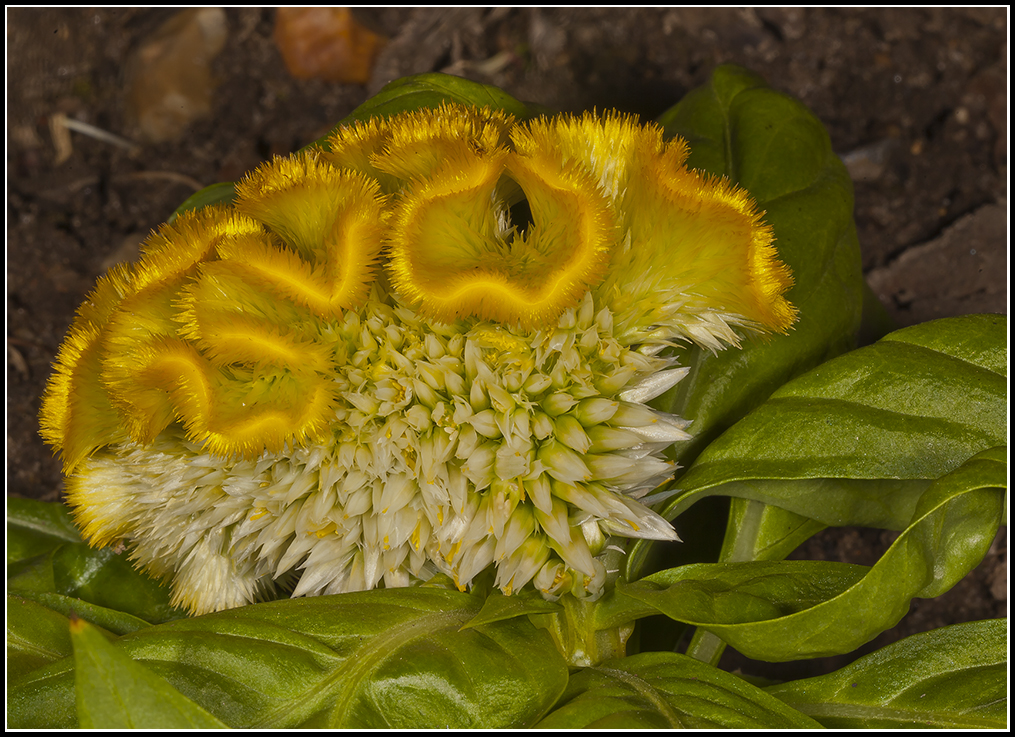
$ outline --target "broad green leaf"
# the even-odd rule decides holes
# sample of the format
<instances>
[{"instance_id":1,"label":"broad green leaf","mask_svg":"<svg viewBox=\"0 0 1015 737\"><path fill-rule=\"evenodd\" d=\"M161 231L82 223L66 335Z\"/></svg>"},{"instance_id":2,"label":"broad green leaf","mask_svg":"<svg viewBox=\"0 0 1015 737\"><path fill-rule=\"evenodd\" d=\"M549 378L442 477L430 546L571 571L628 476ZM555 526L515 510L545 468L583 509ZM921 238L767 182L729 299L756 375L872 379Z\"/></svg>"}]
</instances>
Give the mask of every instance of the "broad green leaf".
<instances>
[{"instance_id":1,"label":"broad green leaf","mask_svg":"<svg viewBox=\"0 0 1015 737\"><path fill-rule=\"evenodd\" d=\"M399 79L387 84L375 95L362 104L340 122L339 126L378 117L387 118L402 112L437 107L442 104L451 103L502 110L521 120L527 119L533 114L528 107L497 87L486 85L463 78L440 73L425 73ZM316 143L324 146L327 136Z\"/></svg>"},{"instance_id":2,"label":"broad green leaf","mask_svg":"<svg viewBox=\"0 0 1015 737\"><path fill-rule=\"evenodd\" d=\"M8 588L42 604L65 611L59 596L48 601L38 598L43 592L73 599L66 607L77 611L84 619L122 633L136 629L137 622L157 623L184 616L184 612L170 606L170 591L157 581L135 570L129 561L127 553L110 548L94 549L80 541L65 505L25 500L9 500L8 516L8 545L18 547L14 562L8 561ZM77 600L96 606L96 620L85 613L86 606L75 604ZM34 549L43 553L30 558L24 556ZM29 544L25 540L35 540L37 544Z\"/></svg>"},{"instance_id":3,"label":"broad green leaf","mask_svg":"<svg viewBox=\"0 0 1015 737\"><path fill-rule=\"evenodd\" d=\"M780 560L826 526L815 521L774 506L751 500L732 498L730 502L729 518L726 537L719 558L719 562L736 562L762 560ZM689 655L717 666L725 645L720 639L708 631L697 628L686 651Z\"/></svg>"},{"instance_id":4,"label":"broad green leaf","mask_svg":"<svg viewBox=\"0 0 1015 737\"><path fill-rule=\"evenodd\" d=\"M211 205L220 204L232 204L236 197L234 182L222 182L207 186L192 195L177 208L168 219L167 223L171 224L177 216L192 210L198 210Z\"/></svg>"},{"instance_id":5,"label":"broad green leaf","mask_svg":"<svg viewBox=\"0 0 1015 737\"><path fill-rule=\"evenodd\" d=\"M984 728L1003 729L1007 727L1008 654L1006 618L955 625L912 636L868 655L831 674L768 687L766 691L829 728L844 729L922 729L935 728L958 729Z\"/></svg>"},{"instance_id":6,"label":"broad green leaf","mask_svg":"<svg viewBox=\"0 0 1015 737\"><path fill-rule=\"evenodd\" d=\"M170 590L155 579L134 569L125 551L117 552L112 548L94 549L83 543L65 545L53 552L54 575L57 593L89 602L105 608L120 611L147 622L160 623L185 616L185 611L170 606Z\"/></svg>"},{"instance_id":7,"label":"broad green leaf","mask_svg":"<svg viewBox=\"0 0 1015 737\"><path fill-rule=\"evenodd\" d=\"M781 560L813 535L826 527L821 523L778 507L751 500L733 498L731 502L727 536L719 558L720 562L732 562L758 560Z\"/></svg>"},{"instance_id":8,"label":"broad green leaf","mask_svg":"<svg viewBox=\"0 0 1015 737\"><path fill-rule=\"evenodd\" d=\"M231 726L247 728L314 727L345 728L531 727L555 703L567 683L567 668L548 638L523 618L460 629L479 612L482 603L470 595L437 589L413 588L296 599L249 606L199 618L180 620L142 630L118 640L121 651L170 682L176 689ZM10 724L25 727L68 727L66 703L73 700L73 665L64 661L35 672L13 685L9 697Z\"/></svg>"},{"instance_id":9,"label":"broad green leaf","mask_svg":"<svg viewBox=\"0 0 1015 737\"><path fill-rule=\"evenodd\" d=\"M31 592L56 592L56 587L53 562L55 550L34 557L8 564L7 571L7 579L8 590L20 593Z\"/></svg>"},{"instance_id":10,"label":"broad green leaf","mask_svg":"<svg viewBox=\"0 0 1015 737\"><path fill-rule=\"evenodd\" d=\"M885 340L918 346L971 365L1000 376L1007 376L1008 357L1007 346L1007 316L995 314L980 314L927 322L895 331L886 336Z\"/></svg>"},{"instance_id":11,"label":"broad green leaf","mask_svg":"<svg viewBox=\"0 0 1015 737\"><path fill-rule=\"evenodd\" d=\"M863 580L868 570L865 566L825 561L755 561L757 562L696 564L659 572L634 583L619 586L621 594L648 604L673 619L723 632L722 626L771 621L809 610L838 596Z\"/></svg>"},{"instance_id":12,"label":"broad green leaf","mask_svg":"<svg viewBox=\"0 0 1015 737\"><path fill-rule=\"evenodd\" d=\"M41 502L37 500L7 497L7 560L8 566L13 562L34 557L50 551L67 542L81 542L81 537L72 520L69 509L63 504Z\"/></svg>"},{"instance_id":13,"label":"broad green leaf","mask_svg":"<svg viewBox=\"0 0 1015 737\"><path fill-rule=\"evenodd\" d=\"M792 377L852 347L862 312L863 290L859 251L852 215L853 202L852 185L845 168L832 151L830 141L821 123L799 102L768 87L761 78L737 67L716 68L709 83L689 94L659 119L667 134L685 137L691 146L690 166L726 177L749 190L773 228L780 257L793 271L795 284L786 297L799 309L799 320L788 335L750 341L743 350L729 349L716 355L689 347L676 352L682 365L690 366L691 374L661 400L661 407L690 419L691 440L675 445L677 460L687 465L705 445Z\"/></svg>"},{"instance_id":14,"label":"broad green leaf","mask_svg":"<svg viewBox=\"0 0 1015 737\"><path fill-rule=\"evenodd\" d=\"M832 151L830 141L819 121L799 102L768 87L761 78L737 67L716 68L709 83L693 91L659 119L667 134L683 136L691 146L690 166L729 178L749 190L774 230L779 257L792 268L795 284L786 296L799 312L799 319L788 334L748 340L742 351L732 348L716 354L693 347L679 347L674 354L681 365L690 367L689 376L653 403L658 407L689 419L691 439L673 446L676 460L686 467L711 442L791 378L853 347L862 314L864 285L854 222L852 184L844 167ZM638 541L632 547L625 567L628 580L640 577L651 542Z\"/></svg>"},{"instance_id":15,"label":"broad green leaf","mask_svg":"<svg viewBox=\"0 0 1015 737\"><path fill-rule=\"evenodd\" d=\"M831 526L854 525L902 529L909 521L918 500L930 481L956 468L974 454L1005 442L1007 430L1006 317L997 315L979 315L945 319L898 331L876 343L830 361L782 387L770 399L710 446L679 481L684 490L662 513L671 519L703 495L719 494L763 501Z\"/></svg>"},{"instance_id":16,"label":"broad green leaf","mask_svg":"<svg viewBox=\"0 0 1015 737\"><path fill-rule=\"evenodd\" d=\"M85 729L219 729L227 726L196 704L183 696L163 679L131 660L105 639L97 629L82 620L74 619L69 623L74 652L76 705L79 726Z\"/></svg>"},{"instance_id":17,"label":"broad green leaf","mask_svg":"<svg viewBox=\"0 0 1015 737\"><path fill-rule=\"evenodd\" d=\"M598 666L584 669L573 675L556 709L535 726L542 729L631 729L680 728L703 729L732 728L814 729L819 727L813 720L737 677L688 657L673 653L644 653L639 655L607 661Z\"/></svg>"},{"instance_id":18,"label":"broad green leaf","mask_svg":"<svg viewBox=\"0 0 1015 737\"><path fill-rule=\"evenodd\" d=\"M40 667L67 657L72 651L68 628L69 622L68 618L42 605L15 595L7 595L7 677L9 681Z\"/></svg>"},{"instance_id":19,"label":"broad green leaf","mask_svg":"<svg viewBox=\"0 0 1015 737\"><path fill-rule=\"evenodd\" d=\"M7 676L12 682L36 669L69 656L72 652L69 628L71 618L76 617L95 625L95 629L111 640L120 634L137 630L151 625L123 613L104 609L80 600L51 593L31 593L25 596L20 592L7 595Z\"/></svg>"},{"instance_id":20,"label":"broad green leaf","mask_svg":"<svg viewBox=\"0 0 1015 737\"><path fill-rule=\"evenodd\" d=\"M150 623L126 612L97 605L82 599L58 593L54 568L54 559L66 546L62 544L53 551L8 566L8 674L10 678L18 677L43 664L30 657L35 651L70 654L67 630L70 616L76 616L117 635L148 627ZM155 584L150 581L139 582L140 575L128 567L119 569L117 579L107 584L110 590L150 590ZM28 657L15 662L11 657L11 647L22 648L19 643L34 643L24 645ZM76 543L88 554L95 554L80 543ZM59 643L68 645L65 653ZM56 638L47 639L55 630ZM57 658L48 656L46 663ZM21 616L26 612L34 612L29 616Z\"/></svg>"},{"instance_id":21,"label":"broad green leaf","mask_svg":"<svg viewBox=\"0 0 1015 737\"><path fill-rule=\"evenodd\" d=\"M16 595L46 607L66 617L76 616L81 619L104 629L117 636L131 633L144 628L152 626L152 623L125 612L100 606L80 599L56 593L15 591Z\"/></svg>"},{"instance_id":22,"label":"broad green leaf","mask_svg":"<svg viewBox=\"0 0 1015 737\"><path fill-rule=\"evenodd\" d=\"M981 453L931 485L920 500L912 522L872 568L827 562L789 561L703 564L667 570L619 588L621 595L637 599L676 620L696 625L713 633L750 658L775 662L850 652L898 622L908 610L912 598L933 598L945 592L978 564L989 547L1001 522L1007 466L1005 446Z\"/></svg>"}]
</instances>

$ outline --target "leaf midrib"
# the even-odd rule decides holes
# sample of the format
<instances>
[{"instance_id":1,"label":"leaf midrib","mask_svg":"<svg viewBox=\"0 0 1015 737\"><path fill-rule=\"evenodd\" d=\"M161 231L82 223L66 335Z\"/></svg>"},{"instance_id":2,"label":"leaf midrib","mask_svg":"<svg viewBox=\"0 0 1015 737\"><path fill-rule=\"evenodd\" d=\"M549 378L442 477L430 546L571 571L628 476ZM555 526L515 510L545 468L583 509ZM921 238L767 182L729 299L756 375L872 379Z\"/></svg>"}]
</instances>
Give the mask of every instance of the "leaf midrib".
<instances>
[{"instance_id":1,"label":"leaf midrib","mask_svg":"<svg viewBox=\"0 0 1015 737\"><path fill-rule=\"evenodd\" d=\"M360 691L359 684L375 671L404 645L422 634L432 634L453 625L459 627L477 613L475 609L462 607L453 610L430 613L387 628L382 632L368 638L362 646L352 651L323 677L304 692L262 714L257 724L249 724L249 728L277 727L280 721L291 724L299 724L320 709L329 698L335 699L329 710L332 716L328 720L332 728L338 728L337 720L345 716L354 697ZM334 683L344 681L344 687L336 693Z\"/></svg>"},{"instance_id":2,"label":"leaf midrib","mask_svg":"<svg viewBox=\"0 0 1015 737\"><path fill-rule=\"evenodd\" d=\"M601 667L594 668L611 677L621 681L635 690L638 694L649 702L669 723L673 728L685 728L689 727L681 718L679 713L666 702L655 688L644 679L630 672L617 669Z\"/></svg>"}]
</instances>

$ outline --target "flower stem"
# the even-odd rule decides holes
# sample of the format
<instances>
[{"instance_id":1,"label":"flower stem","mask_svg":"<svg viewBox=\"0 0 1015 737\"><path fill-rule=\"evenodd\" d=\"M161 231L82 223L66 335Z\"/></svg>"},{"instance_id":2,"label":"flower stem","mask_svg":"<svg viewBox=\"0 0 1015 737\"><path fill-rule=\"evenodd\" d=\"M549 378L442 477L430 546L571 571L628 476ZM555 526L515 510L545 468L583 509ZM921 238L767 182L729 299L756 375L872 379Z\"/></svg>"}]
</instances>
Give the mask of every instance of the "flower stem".
<instances>
[{"instance_id":1,"label":"flower stem","mask_svg":"<svg viewBox=\"0 0 1015 737\"><path fill-rule=\"evenodd\" d=\"M634 622L630 621L618 627L596 629L596 608L600 603L579 599L568 593L557 602L563 606L563 611L550 614L528 615L534 625L549 632L557 648L572 667L590 667L611 658L624 657L626 653L626 644L634 629Z\"/></svg>"}]
</instances>

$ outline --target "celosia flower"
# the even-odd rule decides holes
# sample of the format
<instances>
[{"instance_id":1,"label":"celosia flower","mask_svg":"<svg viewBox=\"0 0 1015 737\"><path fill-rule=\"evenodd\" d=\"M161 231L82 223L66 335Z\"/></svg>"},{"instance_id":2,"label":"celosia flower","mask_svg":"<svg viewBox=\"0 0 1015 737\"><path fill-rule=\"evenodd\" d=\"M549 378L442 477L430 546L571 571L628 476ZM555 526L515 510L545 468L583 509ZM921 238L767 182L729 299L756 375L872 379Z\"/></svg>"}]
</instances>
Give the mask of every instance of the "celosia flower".
<instances>
[{"instance_id":1,"label":"celosia flower","mask_svg":"<svg viewBox=\"0 0 1015 737\"><path fill-rule=\"evenodd\" d=\"M786 331L795 313L783 296L791 280L772 247L772 234L745 191L685 168L687 146L622 115L561 116L519 124L503 113L446 106L350 126L333 135L328 151L315 149L265 164L238 184L236 203L185 214L148 239L138 265L117 267L98 282L63 345L41 414L43 436L64 454L69 501L85 535L95 546L124 541L141 567L171 580L174 600L197 614L242 605L286 587L296 596L410 585L443 571L463 589L491 564L506 595L531 584L546 596L600 596L608 577L601 556L610 536L676 540L672 526L639 501L674 473L662 450L686 436L684 420L646 406L686 375L662 350L685 338L713 350L739 342L738 330ZM514 220L527 204L532 222Z\"/></svg>"}]
</instances>

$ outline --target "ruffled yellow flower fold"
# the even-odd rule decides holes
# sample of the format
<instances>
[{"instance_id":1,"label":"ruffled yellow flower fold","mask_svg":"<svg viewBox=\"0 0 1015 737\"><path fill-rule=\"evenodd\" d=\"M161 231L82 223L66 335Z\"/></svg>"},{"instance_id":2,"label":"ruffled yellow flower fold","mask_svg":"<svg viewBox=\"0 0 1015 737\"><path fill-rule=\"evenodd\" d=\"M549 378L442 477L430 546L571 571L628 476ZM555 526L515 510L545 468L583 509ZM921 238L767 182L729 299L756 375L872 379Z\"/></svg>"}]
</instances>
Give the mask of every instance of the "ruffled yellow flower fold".
<instances>
[{"instance_id":1,"label":"ruffled yellow flower fold","mask_svg":"<svg viewBox=\"0 0 1015 737\"><path fill-rule=\"evenodd\" d=\"M146 445L174 422L182 423L190 440L223 457L253 457L325 437L334 419L334 346L320 340L330 321L365 301L383 245L384 201L377 184L353 172L336 170L312 152L265 165L239 184L236 208L215 207L183 215L149 240L137 266L120 268L101 282L69 335L44 400L41 425L45 439L63 451L68 474L85 458L101 446L127 439Z\"/></svg>"},{"instance_id":2,"label":"ruffled yellow flower fold","mask_svg":"<svg viewBox=\"0 0 1015 737\"><path fill-rule=\"evenodd\" d=\"M788 268L778 260L772 227L764 223L750 194L726 181L685 168L688 150L684 142L663 142L660 129L644 128L631 147L626 187L620 202L630 240L616 255L604 290L613 291L611 303L622 327L632 331L631 340L643 342L653 327L662 327L671 333L668 338L688 338L714 350L739 342L733 327L785 333L795 320L796 312L783 295L793 282Z\"/></svg>"},{"instance_id":3,"label":"ruffled yellow flower fold","mask_svg":"<svg viewBox=\"0 0 1015 737\"><path fill-rule=\"evenodd\" d=\"M500 151L493 155L476 156L462 166L439 166L432 177L410 183L396 207L391 245L391 269L393 285L425 318L447 323L468 315L531 329L551 323L601 278L617 236L613 213L588 171L564 160L557 151L543 147L526 156ZM507 226L505 205L498 206L495 189L501 177L509 177L522 189L534 220L525 234Z\"/></svg>"}]
</instances>

